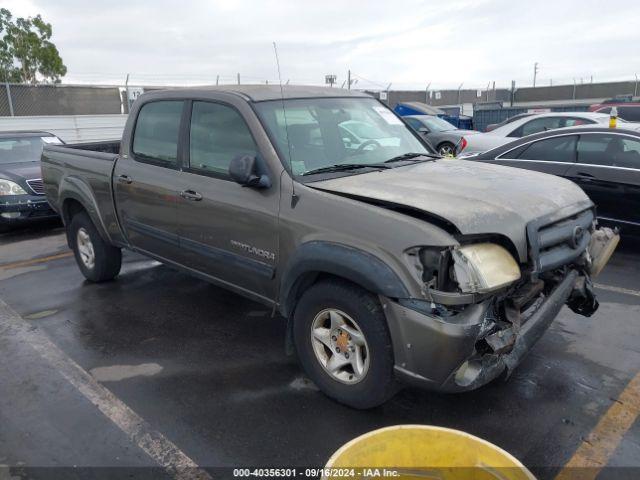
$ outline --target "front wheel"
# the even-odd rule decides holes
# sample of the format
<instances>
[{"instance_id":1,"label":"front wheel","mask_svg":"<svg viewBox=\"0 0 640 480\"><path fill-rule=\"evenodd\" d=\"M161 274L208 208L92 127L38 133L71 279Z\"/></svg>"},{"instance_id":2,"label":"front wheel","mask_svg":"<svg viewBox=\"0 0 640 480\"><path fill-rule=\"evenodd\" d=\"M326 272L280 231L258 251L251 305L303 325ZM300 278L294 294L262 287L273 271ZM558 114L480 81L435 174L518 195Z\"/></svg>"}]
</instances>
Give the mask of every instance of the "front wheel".
<instances>
[{"instance_id":1,"label":"front wheel","mask_svg":"<svg viewBox=\"0 0 640 480\"><path fill-rule=\"evenodd\" d=\"M121 250L109 244L101 237L93 223L89 217L84 211L74 216L69 226L69 233L76 261L81 271L87 280L94 282L101 282L113 279L117 276L121 268Z\"/></svg>"},{"instance_id":2,"label":"front wheel","mask_svg":"<svg viewBox=\"0 0 640 480\"><path fill-rule=\"evenodd\" d=\"M299 359L306 373L326 395L344 404L361 409L375 407L386 401L397 391L393 373L393 351L385 317L378 299L370 293L352 284L337 279L318 282L304 293L295 310L293 322L295 344Z\"/></svg>"}]
</instances>

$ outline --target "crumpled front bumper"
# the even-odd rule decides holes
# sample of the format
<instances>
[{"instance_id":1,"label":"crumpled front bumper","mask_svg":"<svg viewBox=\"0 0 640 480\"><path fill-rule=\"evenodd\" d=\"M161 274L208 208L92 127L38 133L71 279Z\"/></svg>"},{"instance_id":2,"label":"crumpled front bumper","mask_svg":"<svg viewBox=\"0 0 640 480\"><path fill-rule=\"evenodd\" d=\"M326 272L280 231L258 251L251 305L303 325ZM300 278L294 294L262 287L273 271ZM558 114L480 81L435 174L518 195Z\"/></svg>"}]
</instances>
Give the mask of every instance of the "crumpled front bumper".
<instances>
[{"instance_id":1,"label":"crumpled front bumper","mask_svg":"<svg viewBox=\"0 0 640 480\"><path fill-rule=\"evenodd\" d=\"M491 300L469 306L455 316L442 317L419 312L386 298L382 299L393 343L396 364L395 369L398 377L408 383L440 391L455 392L472 390L489 382L502 374L513 370L549 327L571 295L580 275L577 270L570 270L534 313L527 320L517 334L513 347L508 353L498 354L494 353L476 354L475 344L482 336L482 328Z\"/></svg>"}]
</instances>

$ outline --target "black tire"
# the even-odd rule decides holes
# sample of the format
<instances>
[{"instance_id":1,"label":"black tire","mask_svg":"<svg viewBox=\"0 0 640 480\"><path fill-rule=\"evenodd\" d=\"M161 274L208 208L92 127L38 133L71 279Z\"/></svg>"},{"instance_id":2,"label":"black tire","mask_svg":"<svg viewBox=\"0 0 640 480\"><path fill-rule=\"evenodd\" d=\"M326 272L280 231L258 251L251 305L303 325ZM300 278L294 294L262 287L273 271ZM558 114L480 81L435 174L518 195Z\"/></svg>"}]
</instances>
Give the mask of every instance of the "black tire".
<instances>
[{"instance_id":1,"label":"black tire","mask_svg":"<svg viewBox=\"0 0 640 480\"><path fill-rule=\"evenodd\" d=\"M119 274L121 267L121 250L109 244L101 237L93 223L86 212L81 212L73 216L69 226L69 230L70 238L76 261L82 273L88 281L98 283L114 279ZM78 232L82 229L88 236L93 249L94 257L93 267L89 266L82 260L79 249Z\"/></svg>"},{"instance_id":2,"label":"black tire","mask_svg":"<svg viewBox=\"0 0 640 480\"><path fill-rule=\"evenodd\" d=\"M294 312L293 323L294 342L299 361L309 378L328 396L348 406L359 409L366 409L381 405L395 394L397 387L393 372L394 360L391 340L383 310L377 297L369 292L351 283L337 279L322 280L310 287L301 297ZM327 309L336 309L345 313L356 321L367 342L369 361L368 369L360 381L350 384L343 383L333 377L322 365L317 357L312 344L311 333L314 320L319 313Z\"/></svg>"},{"instance_id":3,"label":"black tire","mask_svg":"<svg viewBox=\"0 0 640 480\"><path fill-rule=\"evenodd\" d=\"M444 142L440 144L439 144L437 148L438 153L443 156L450 155L455 156L455 145L449 142Z\"/></svg>"}]
</instances>

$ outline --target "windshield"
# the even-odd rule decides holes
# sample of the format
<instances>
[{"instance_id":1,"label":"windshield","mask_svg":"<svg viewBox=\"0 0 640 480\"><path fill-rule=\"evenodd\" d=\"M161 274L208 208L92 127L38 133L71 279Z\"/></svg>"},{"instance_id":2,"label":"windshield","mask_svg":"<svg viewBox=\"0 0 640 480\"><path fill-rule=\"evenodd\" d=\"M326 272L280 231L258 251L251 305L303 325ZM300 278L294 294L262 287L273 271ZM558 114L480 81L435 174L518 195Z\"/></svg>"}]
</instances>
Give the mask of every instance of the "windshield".
<instances>
[{"instance_id":1,"label":"windshield","mask_svg":"<svg viewBox=\"0 0 640 480\"><path fill-rule=\"evenodd\" d=\"M437 132L448 131L456 129L453 125L446 121L438 117L432 116L422 116L420 119L421 122L433 132Z\"/></svg>"},{"instance_id":2,"label":"windshield","mask_svg":"<svg viewBox=\"0 0 640 480\"><path fill-rule=\"evenodd\" d=\"M34 162L40 160L44 143L61 143L57 137L45 137L36 136L32 137L24 137L0 138L0 164Z\"/></svg>"},{"instance_id":3,"label":"windshield","mask_svg":"<svg viewBox=\"0 0 640 480\"><path fill-rule=\"evenodd\" d=\"M312 98L308 99L285 100L286 124L282 100L255 103L256 109L268 131L295 175L301 175L309 171L338 164L357 164L361 165L378 164L395 157L408 153L434 154L424 146L395 114L375 100L366 98Z\"/></svg>"}]
</instances>

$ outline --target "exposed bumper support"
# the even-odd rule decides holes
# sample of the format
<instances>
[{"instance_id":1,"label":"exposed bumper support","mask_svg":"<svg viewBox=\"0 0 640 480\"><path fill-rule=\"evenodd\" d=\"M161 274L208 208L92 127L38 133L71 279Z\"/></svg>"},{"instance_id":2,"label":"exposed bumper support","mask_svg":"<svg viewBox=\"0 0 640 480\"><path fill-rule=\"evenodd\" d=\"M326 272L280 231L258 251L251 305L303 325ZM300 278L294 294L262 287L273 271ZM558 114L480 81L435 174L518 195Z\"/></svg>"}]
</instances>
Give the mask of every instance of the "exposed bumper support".
<instances>
[{"instance_id":1,"label":"exposed bumper support","mask_svg":"<svg viewBox=\"0 0 640 480\"><path fill-rule=\"evenodd\" d=\"M476 342L482 330L489 301L467 307L462 313L449 318L425 315L400 305L387 299L383 299L394 344L394 353L396 357L396 372L404 381L424 387L451 392L472 390L489 382L505 372L509 373L516 367L549 327L573 291L579 273L572 269L556 287L538 309L524 324L518 333L510 353L474 355Z\"/></svg>"}]
</instances>

